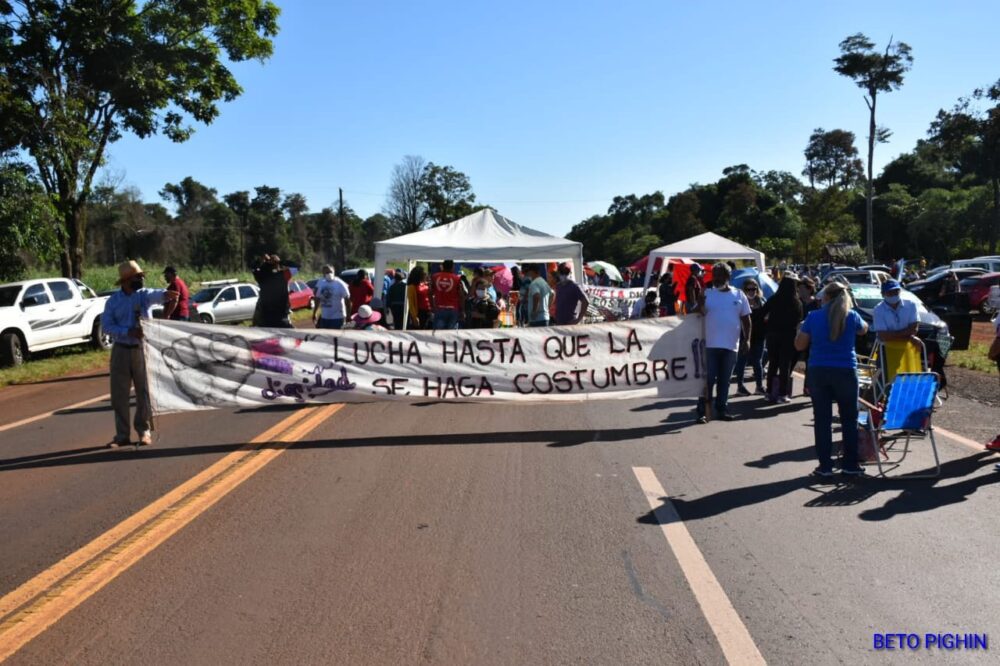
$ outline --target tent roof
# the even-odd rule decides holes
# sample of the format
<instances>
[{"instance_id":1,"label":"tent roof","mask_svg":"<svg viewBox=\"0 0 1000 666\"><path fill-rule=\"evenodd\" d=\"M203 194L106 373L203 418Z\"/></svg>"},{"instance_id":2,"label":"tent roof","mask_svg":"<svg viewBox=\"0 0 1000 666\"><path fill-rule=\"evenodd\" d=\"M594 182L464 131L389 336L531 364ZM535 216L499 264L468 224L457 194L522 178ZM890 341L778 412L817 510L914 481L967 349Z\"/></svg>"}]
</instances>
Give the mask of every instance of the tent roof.
<instances>
[{"instance_id":1,"label":"tent roof","mask_svg":"<svg viewBox=\"0 0 1000 666\"><path fill-rule=\"evenodd\" d=\"M762 253L711 232L707 232L655 249L651 254L655 256L664 256L681 258L724 259L736 258L757 259Z\"/></svg>"},{"instance_id":2,"label":"tent roof","mask_svg":"<svg viewBox=\"0 0 1000 666\"><path fill-rule=\"evenodd\" d=\"M409 259L434 260L453 259L457 261L546 260L568 259L582 257L582 244L521 226L490 209L485 209L450 223L376 243L377 253L388 259Z\"/></svg>"}]
</instances>

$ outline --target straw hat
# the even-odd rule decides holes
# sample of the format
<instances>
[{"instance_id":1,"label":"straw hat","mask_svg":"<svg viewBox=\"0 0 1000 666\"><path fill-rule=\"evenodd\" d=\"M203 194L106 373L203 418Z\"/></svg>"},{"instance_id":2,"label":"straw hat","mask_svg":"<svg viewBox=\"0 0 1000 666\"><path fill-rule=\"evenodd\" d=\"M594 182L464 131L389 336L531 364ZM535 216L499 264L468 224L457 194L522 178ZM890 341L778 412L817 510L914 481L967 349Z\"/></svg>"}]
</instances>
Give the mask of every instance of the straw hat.
<instances>
[{"instance_id":1,"label":"straw hat","mask_svg":"<svg viewBox=\"0 0 1000 666\"><path fill-rule=\"evenodd\" d=\"M144 272L136 261L130 260L121 263L118 267L119 277L118 284L122 284L136 276L144 276Z\"/></svg>"}]
</instances>

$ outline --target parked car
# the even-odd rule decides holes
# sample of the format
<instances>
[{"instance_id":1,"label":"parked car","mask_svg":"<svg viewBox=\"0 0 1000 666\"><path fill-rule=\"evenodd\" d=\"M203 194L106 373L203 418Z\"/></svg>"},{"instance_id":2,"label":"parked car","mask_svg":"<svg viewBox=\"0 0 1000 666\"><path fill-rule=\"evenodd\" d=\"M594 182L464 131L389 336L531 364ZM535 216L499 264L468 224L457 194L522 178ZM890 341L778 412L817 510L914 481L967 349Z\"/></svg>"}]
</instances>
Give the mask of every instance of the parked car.
<instances>
[{"instance_id":1,"label":"parked car","mask_svg":"<svg viewBox=\"0 0 1000 666\"><path fill-rule=\"evenodd\" d=\"M112 343L102 330L100 320L107 298L99 297L81 281L62 278L46 278L0 285L0 366L20 365L34 352L89 342L96 349L108 349Z\"/></svg>"},{"instance_id":2,"label":"parked car","mask_svg":"<svg viewBox=\"0 0 1000 666\"><path fill-rule=\"evenodd\" d=\"M293 280L288 282L290 308L296 310L306 308L313 309L315 302L313 288L304 281Z\"/></svg>"},{"instance_id":3,"label":"parked car","mask_svg":"<svg viewBox=\"0 0 1000 666\"><path fill-rule=\"evenodd\" d=\"M885 265L879 264L870 264L868 265L862 265L857 267L858 270L868 270L881 271L890 274L893 272L893 269Z\"/></svg>"},{"instance_id":4,"label":"parked car","mask_svg":"<svg viewBox=\"0 0 1000 666\"><path fill-rule=\"evenodd\" d=\"M944 363L953 345L953 340L948 324L940 317L931 311L910 291L902 289L900 293L901 298L916 303L919 321L917 335L925 344L928 356L928 364L932 370L939 373L942 378L942 386L947 382L944 376ZM854 308L870 328L867 334L858 340L856 352L866 356L870 355L876 336L872 327L874 309L883 299L880 288L873 285L852 285L851 290Z\"/></svg>"},{"instance_id":5,"label":"parked car","mask_svg":"<svg viewBox=\"0 0 1000 666\"><path fill-rule=\"evenodd\" d=\"M952 268L980 268L987 272L1000 272L1000 256L982 256L969 259L956 260L951 263Z\"/></svg>"},{"instance_id":6,"label":"parked car","mask_svg":"<svg viewBox=\"0 0 1000 666\"><path fill-rule=\"evenodd\" d=\"M353 268L349 269L346 269L337 273L337 277L339 277L345 282L349 284L353 282L360 270L365 270L372 281L375 282L374 273L374 268Z\"/></svg>"},{"instance_id":7,"label":"parked car","mask_svg":"<svg viewBox=\"0 0 1000 666\"><path fill-rule=\"evenodd\" d=\"M997 310L990 305L989 301L990 287L996 285L1000 285L1000 272L994 272L964 279L960 281L961 289L968 294L969 306L972 309L979 310L981 313L990 317L997 313Z\"/></svg>"},{"instance_id":8,"label":"parked car","mask_svg":"<svg viewBox=\"0 0 1000 666\"><path fill-rule=\"evenodd\" d=\"M979 276L986 272L980 268L968 268L954 269L948 268L925 278L908 284L906 288L927 305L932 305L938 302L944 281L949 274L954 274L960 281L966 278Z\"/></svg>"},{"instance_id":9,"label":"parked car","mask_svg":"<svg viewBox=\"0 0 1000 666\"><path fill-rule=\"evenodd\" d=\"M877 270L839 270L831 271L827 276L824 281L826 283L836 280L850 284L872 285L879 286L892 278L888 272Z\"/></svg>"},{"instance_id":10,"label":"parked car","mask_svg":"<svg viewBox=\"0 0 1000 666\"><path fill-rule=\"evenodd\" d=\"M200 283L203 288L191 296L191 319L205 323L231 323L252 320L260 291L256 285L231 279L205 282Z\"/></svg>"}]
</instances>

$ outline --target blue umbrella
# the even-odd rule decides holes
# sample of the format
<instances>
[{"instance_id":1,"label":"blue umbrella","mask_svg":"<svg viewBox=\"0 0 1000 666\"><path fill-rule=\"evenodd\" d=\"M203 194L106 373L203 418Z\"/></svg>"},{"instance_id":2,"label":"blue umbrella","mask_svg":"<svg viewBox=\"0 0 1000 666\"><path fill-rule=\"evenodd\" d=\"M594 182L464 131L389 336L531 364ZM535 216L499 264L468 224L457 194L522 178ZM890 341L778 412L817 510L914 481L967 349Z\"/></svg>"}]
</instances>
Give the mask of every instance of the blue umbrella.
<instances>
[{"instance_id":1,"label":"blue umbrella","mask_svg":"<svg viewBox=\"0 0 1000 666\"><path fill-rule=\"evenodd\" d=\"M769 275L754 268L744 268L734 271L731 276L730 282L734 287L742 289L743 283L749 278L754 278L760 284L764 297L768 299L772 297L778 289L778 285Z\"/></svg>"}]
</instances>

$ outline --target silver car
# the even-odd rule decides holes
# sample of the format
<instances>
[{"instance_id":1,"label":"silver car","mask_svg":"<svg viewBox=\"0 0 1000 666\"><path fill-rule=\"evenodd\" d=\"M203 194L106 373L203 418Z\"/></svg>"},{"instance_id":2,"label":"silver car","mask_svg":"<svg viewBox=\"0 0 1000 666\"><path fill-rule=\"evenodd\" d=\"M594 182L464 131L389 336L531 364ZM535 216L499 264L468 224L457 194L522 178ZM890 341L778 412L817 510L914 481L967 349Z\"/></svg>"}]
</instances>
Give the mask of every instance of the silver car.
<instances>
[{"instance_id":1,"label":"silver car","mask_svg":"<svg viewBox=\"0 0 1000 666\"><path fill-rule=\"evenodd\" d=\"M203 323L226 323L252 320L259 294L258 286L249 283L232 280L201 282L203 288L192 296L190 317L192 321L199 321Z\"/></svg>"}]
</instances>

